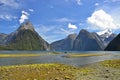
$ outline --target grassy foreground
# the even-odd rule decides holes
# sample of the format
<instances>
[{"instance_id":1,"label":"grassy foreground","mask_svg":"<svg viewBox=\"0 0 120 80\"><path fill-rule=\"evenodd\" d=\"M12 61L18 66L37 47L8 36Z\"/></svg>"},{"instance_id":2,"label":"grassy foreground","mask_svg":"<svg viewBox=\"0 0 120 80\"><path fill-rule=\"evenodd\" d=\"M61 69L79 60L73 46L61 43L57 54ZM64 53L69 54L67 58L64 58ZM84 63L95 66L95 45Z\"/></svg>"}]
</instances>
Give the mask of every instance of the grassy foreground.
<instances>
[{"instance_id":1,"label":"grassy foreground","mask_svg":"<svg viewBox=\"0 0 120 80\"><path fill-rule=\"evenodd\" d=\"M12 80L10 79L15 80L65 80L70 79L75 80L75 78L74 77L77 70L78 69L74 67L61 64L30 64L32 65L27 65L11 66L6 66L0 67L0 80Z\"/></svg>"},{"instance_id":2,"label":"grassy foreground","mask_svg":"<svg viewBox=\"0 0 120 80\"><path fill-rule=\"evenodd\" d=\"M72 66L61 64L53 63L55 64L34 64L26 65L10 66L4 66L0 67L0 80L119 80L120 78L120 60L107 60L105 61L104 61L97 63L86 66L79 68L77 68Z\"/></svg>"}]
</instances>

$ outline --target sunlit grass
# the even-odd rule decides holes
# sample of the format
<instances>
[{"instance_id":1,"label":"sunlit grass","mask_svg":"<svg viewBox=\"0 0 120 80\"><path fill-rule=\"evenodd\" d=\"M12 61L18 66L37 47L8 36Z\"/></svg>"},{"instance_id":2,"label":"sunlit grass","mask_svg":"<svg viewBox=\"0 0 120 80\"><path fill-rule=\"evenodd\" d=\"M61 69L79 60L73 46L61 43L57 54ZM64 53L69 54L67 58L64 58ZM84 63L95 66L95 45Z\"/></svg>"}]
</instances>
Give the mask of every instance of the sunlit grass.
<instances>
[{"instance_id":1,"label":"sunlit grass","mask_svg":"<svg viewBox=\"0 0 120 80\"><path fill-rule=\"evenodd\" d=\"M107 54L70 54L65 57L85 57L96 56L100 56L109 55Z\"/></svg>"},{"instance_id":2,"label":"sunlit grass","mask_svg":"<svg viewBox=\"0 0 120 80\"><path fill-rule=\"evenodd\" d=\"M19 80L17 79L22 80L68 80L66 79L71 80L75 80L75 77L74 77L76 73L77 69L77 68L74 67L61 64L30 64L32 65L27 65L11 66L6 66L0 67L0 80L12 80L10 79L15 80Z\"/></svg>"},{"instance_id":3,"label":"sunlit grass","mask_svg":"<svg viewBox=\"0 0 120 80\"><path fill-rule=\"evenodd\" d=\"M9 57L29 57L40 56L44 54L30 54L24 53L26 54L21 53L23 54L0 54L0 58Z\"/></svg>"},{"instance_id":4,"label":"sunlit grass","mask_svg":"<svg viewBox=\"0 0 120 80\"><path fill-rule=\"evenodd\" d=\"M107 67L118 68L120 69L120 59L118 60L109 60L103 61L101 62L103 66Z\"/></svg>"}]
</instances>

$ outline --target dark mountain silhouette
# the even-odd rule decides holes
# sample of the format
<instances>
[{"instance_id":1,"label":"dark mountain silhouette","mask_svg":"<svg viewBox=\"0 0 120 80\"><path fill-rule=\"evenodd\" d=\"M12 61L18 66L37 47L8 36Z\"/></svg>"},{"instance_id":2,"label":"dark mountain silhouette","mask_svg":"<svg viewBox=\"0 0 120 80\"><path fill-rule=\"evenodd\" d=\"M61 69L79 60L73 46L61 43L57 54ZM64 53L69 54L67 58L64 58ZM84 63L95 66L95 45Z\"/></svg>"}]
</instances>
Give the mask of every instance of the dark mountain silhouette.
<instances>
[{"instance_id":1,"label":"dark mountain silhouette","mask_svg":"<svg viewBox=\"0 0 120 80\"><path fill-rule=\"evenodd\" d=\"M105 49L105 51L120 51L120 34L112 40Z\"/></svg>"}]
</instances>

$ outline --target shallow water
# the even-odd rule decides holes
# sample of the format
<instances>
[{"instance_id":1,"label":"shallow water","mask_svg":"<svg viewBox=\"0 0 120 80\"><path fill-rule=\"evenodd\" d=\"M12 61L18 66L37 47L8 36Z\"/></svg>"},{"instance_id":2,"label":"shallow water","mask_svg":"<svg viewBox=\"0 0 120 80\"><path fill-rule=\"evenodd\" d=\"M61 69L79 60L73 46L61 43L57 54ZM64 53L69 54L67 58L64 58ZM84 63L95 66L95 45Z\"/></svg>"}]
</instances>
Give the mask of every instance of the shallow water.
<instances>
[{"instance_id":1,"label":"shallow water","mask_svg":"<svg viewBox=\"0 0 120 80\"><path fill-rule=\"evenodd\" d=\"M18 54L23 53L27 53L32 54L30 53L34 54L32 53L37 54L45 54L45 55L34 57L20 57L4 58L0 58L0 66L16 65L23 64L29 64L44 63L59 63L66 64L78 67L81 66L88 64L89 64L105 60L114 59L120 59L120 52L116 52L110 51L112 52L108 51L110 52L100 51L84 51L80 52L76 51L75 52L71 51L70 53L70 51L66 53L63 52L65 51L60 51L58 52L62 54L46 54L50 52L46 51L0 51L0 53L5 54L11 54L15 53ZM109 53L109 55L99 56L81 57L76 57L72 58L62 57L67 55L70 54L84 54L89 53L91 53L89 54L93 53L100 54Z\"/></svg>"}]
</instances>

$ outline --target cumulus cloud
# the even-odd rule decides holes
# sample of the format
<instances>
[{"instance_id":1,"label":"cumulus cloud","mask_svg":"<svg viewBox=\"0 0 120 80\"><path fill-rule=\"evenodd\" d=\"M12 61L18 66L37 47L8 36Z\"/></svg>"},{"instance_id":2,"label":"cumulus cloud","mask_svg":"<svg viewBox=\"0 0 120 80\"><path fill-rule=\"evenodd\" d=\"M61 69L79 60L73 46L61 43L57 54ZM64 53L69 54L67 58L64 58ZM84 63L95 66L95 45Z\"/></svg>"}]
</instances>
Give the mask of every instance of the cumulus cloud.
<instances>
[{"instance_id":1,"label":"cumulus cloud","mask_svg":"<svg viewBox=\"0 0 120 80\"><path fill-rule=\"evenodd\" d=\"M62 18L56 19L53 21L62 22L75 22L75 20L64 17Z\"/></svg>"},{"instance_id":2,"label":"cumulus cloud","mask_svg":"<svg viewBox=\"0 0 120 80\"><path fill-rule=\"evenodd\" d=\"M68 28L73 29L77 29L77 26L70 23L68 24Z\"/></svg>"},{"instance_id":3,"label":"cumulus cloud","mask_svg":"<svg viewBox=\"0 0 120 80\"><path fill-rule=\"evenodd\" d=\"M24 22L25 20L29 19L28 16L31 15L27 12L26 11L22 11L22 14L19 21L20 23L20 24Z\"/></svg>"},{"instance_id":4,"label":"cumulus cloud","mask_svg":"<svg viewBox=\"0 0 120 80\"><path fill-rule=\"evenodd\" d=\"M91 25L90 29L99 30L107 30L105 29L115 30L120 28L120 25L117 23L115 21L111 15L107 13L103 10L101 9L102 10L98 10L94 12L93 12L92 16L87 18L88 25L89 23Z\"/></svg>"}]
</instances>

